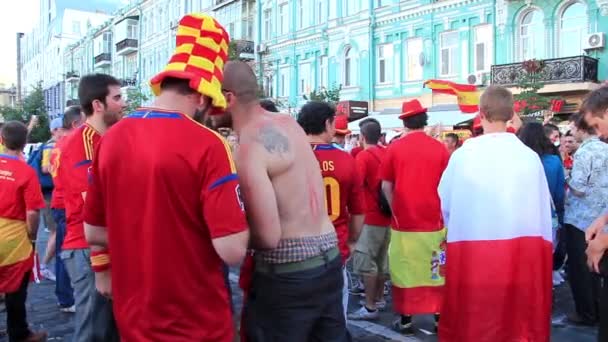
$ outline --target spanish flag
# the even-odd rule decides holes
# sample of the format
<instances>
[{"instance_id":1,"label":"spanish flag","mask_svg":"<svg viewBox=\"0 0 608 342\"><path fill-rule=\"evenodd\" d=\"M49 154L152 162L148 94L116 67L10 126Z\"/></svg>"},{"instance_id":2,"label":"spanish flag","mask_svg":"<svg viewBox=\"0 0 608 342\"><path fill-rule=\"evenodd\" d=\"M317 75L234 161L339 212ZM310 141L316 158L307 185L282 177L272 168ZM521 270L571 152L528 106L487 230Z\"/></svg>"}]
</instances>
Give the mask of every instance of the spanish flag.
<instances>
[{"instance_id":1,"label":"spanish flag","mask_svg":"<svg viewBox=\"0 0 608 342\"><path fill-rule=\"evenodd\" d=\"M465 113L476 113L479 109L479 93L475 85L459 84L450 81L438 80L429 80L424 83L424 87L431 89L435 92L457 96L458 100L457 100L461 111Z\"/></svg>"}]
</instances>

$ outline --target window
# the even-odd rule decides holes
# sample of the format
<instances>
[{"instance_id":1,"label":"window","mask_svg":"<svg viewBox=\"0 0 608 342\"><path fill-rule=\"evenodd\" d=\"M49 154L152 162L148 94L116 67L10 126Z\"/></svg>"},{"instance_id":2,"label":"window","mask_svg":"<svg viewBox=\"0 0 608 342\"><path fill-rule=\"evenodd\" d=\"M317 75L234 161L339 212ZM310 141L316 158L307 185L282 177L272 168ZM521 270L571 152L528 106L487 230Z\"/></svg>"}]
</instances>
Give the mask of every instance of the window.
<instances>
[{"instance_id":1,"label":"window","mask_svg":"<svg viewBox=\"0 0 608 342\"><path fill-rule=\"evenodd\" d=\"M421 80L423 77L423 69L420 63L420 57L423 51L423 42L422 38L412 38L407 40L406 41L406 73L406 81L412 81Z\"/></svg>"},{"instance_id":2,"label":"window","mask_svg":"<svg viewBox=\"0 0 608 342\"><path fill-rule=\"evenodd\" d=\"M346 87L351 86L352 82L352 56L353 54L350 47L347 47L344 54L344 61L343 78L344 86Z\"/></svg>"},{"instance_id":3,"label":"window","mask_svg":"<svg viewBox=\"0 0 608 342\"><path fill-rule=\"evenodd\" d=\"M138 39L138 26L137 22L129 22L127 26L127 38L130 39Z\"/></svg>"},{"instance_id":4,"label":"window","mask_svg":"<svg viewBox=\"0 0 608 342\"><path fill-rule=\"evenodd\" d=\"M271 33L272 25L271 27L272 21L271 22L272 11L270 10L265 10L264 13L264 36L266 40L269 40L271 37Z\"/></svg>"},{"instance_id":5,"label":"window","mask_svg":"<svg viewBox=\"0 0 608 342\"><path fill-rule=\"evenodd\" d=\"M377 4L376 7L378 8L383 6L383 1L381 0L377 0Z\"/></svg>"},{"instance_id":6,"label":"window","mask_svg":"<svg viewBox=\"0 0 608 342\"><path fill-rule=\"evenodd\" d=\"M297 0L297 16L298 28L300 29L304 27L305 17L304 5L304 1L302 0Z\"/></svg>"},{"instance_id":7,"label":"window","mask_svg":"<svg viewBox=\"0 0 608 342\"><path fill-rule=\"evenodd\" d=\"M588 32L587 25L587 9L585 5L579 2L574 2L565 8L562 13L559 24L559 57L566 57L579 55L583 53L583 47L582 42L585 41Z\"/></svg>"},{"instance_id":8,"label":"window","mask_svg":"<svg viewBox=\"0 0 608 342\"><path fill-rule=\"evenodd\" d=\"M545 57L544 48L545 43L544 38L544 32L543 15L541 11L533 9L525 13L522 17L519 29L519 50L520 59L524 61L535 58L541 59Z\"/></svg>"},{"instance_id":9,"label":"window","mask_svg":"<svg viewBox=\"0 0 608 342\"><path fill-rule=\"evenodd\" d=\"M280 82L279 86L280 92L279 96L284 97L290 96L289 95L289 67L284 67L280 69Z\"/></svg>"},{"instance_id":10,"label":"window","mask_svg":"<svg viewBox=\"0 0 608 342\"><path fill-rule=\"evenodd\" d=\"M317 86L319 87L323 87L327 85L328 81L328 76L327 69L328 71L327 60L327 56L321 56L318 60L319 69Z\"/></svg>"},{"instance_id":11,"label":"window","mask_svg":"<svg viewBox=\"0 0 608 342\"><path fill-rule=\"evenodd\" d=\"M73 21L72 24L72 32L77 35L80 35L81 33L81 25L80 21Z\"/></svg>"},{"instance_id":12,"label":"window","mask_svg":"<svg viewBox=\"0 0 608 342\"><path fill-rule=\"evenodd\" d=\"M485 71L489 71L492 63L491 59L492 57L492 29L491 25L482 25L474 27L474 70L477 72Z\"/></svg>"},{"instance_id":13,"label":"window","mask_svg":"<svg viewBox=\"0 0 608 342\"><path fill-rule=\"evenodd\" d=\"M298 70L299 74L299 82L298 86L299 94L305 94L309 92L310 90L310 76L311 72L310 67L310 63L301 63Z\"/></svg>"},{"instance_id":14,"label":"window","mask_svg":"<svg viewBox=\"0 0 608 342\"><path fill-rule=\"evenodd\" d=\"M445 32L440 34L440 70L439 74L442 76L448 76L455 75L457 70L457 66L458 40L459 36L457 31L451 31L449 32Z\"/></svg>"},{"instance_id":15,"label":"window","mask_svg":"<svg viewBox=\"0 0 608 342\"><path fill-rule=\"evenodd\" d=\"M378 46L378 58L377 81L378 83L382 84L391 82L391 60L393 53L393 48L392 44L384 44Z\"/></svg>"},{"instance_id":16,"label":"window","mask_svg":"<svg viewBox=\"0 0 608 342\"><path fill-rule=\"evenodd\" d=\"M284 3L279 6L279 18L280 34L286 34L288 31L288 21L289 23L287 16L287 3Z\"/></svg>"},{"instance_id":17,"label":"window","mask_svg":"<svg viewBox=\"0 0 608 342\"><path fill-rule=\"evenodd\" d=\"M324 22L324 1L326 0L318 0L317 7L317 23L320 24Z\"/></svg>"}]
</instances>

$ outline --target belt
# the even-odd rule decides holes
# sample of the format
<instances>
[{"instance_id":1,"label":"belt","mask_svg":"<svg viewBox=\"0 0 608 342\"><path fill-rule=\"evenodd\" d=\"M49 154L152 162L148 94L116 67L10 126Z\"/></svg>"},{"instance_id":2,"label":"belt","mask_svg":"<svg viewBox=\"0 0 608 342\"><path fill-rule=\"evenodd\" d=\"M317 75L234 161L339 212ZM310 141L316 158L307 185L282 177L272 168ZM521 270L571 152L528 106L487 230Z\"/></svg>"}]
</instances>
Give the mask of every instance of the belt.
<instances>
[{"instance_id":1,"label":"belt","mask_svg":"<svg viewBox=\"0 0 608 342\"><path fill-rule=\"evenodd\" d=\"M254 271L269 274L276 274L289 273L308 270L325 265L339 256L339 251L337 247L334 247L320 255L301 261L289 263L275 264L265 262L260 258L256 258Z\"/></svg>"}]
</instances>

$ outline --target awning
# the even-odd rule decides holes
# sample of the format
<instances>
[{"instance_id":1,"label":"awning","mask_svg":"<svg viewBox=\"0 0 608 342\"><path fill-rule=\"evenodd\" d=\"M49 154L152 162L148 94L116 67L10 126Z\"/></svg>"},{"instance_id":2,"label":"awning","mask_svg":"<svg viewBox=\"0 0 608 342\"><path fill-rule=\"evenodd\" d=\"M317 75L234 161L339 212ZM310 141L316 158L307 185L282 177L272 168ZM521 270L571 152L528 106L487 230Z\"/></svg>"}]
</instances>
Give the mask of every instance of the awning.
<instances>
[{"instance_id":1,"label":"awning","mask_svg":"<svg viewBox=\"0 0 608 342\"><path fill-rule=\"evenodd\" d=\"M457 110L453 110L451 111L428 111L427 113L429 117L428 126L433 126L439 124L443 126L454 126L467 121L471 120L475 117L476 113L463 113ZM348 123L348 128L354 133L360 132L359 123L367 118L373 118L379 121L383 132L390 130L399 129L403 128L403 122L399 118L399 114L380 114L376 115L371 115L365 118Z\"/></svg>"}]
</instances>

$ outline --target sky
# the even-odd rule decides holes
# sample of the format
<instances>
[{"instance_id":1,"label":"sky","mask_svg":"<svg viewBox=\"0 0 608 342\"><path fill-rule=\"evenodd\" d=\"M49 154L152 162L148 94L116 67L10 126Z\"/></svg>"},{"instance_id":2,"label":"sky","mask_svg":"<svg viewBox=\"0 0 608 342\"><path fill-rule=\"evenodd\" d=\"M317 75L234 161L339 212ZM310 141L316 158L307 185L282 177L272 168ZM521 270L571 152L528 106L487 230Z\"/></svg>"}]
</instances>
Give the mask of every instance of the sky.
<instances>
[{"instance_id":1,"label":"sky","mask_svg":"<svg viewBox=\"0 0 608 342\"><path fill-rule=\"evenodd\" d=\"M28 33L33 29L40 14L39 7L39 0L26 0L12 1L2 0L0 3L0 46L2 50L0 54L0 83L4 83L6 87L16 84L16 33L21 32Z\"/></svg>"}]
</instances>

